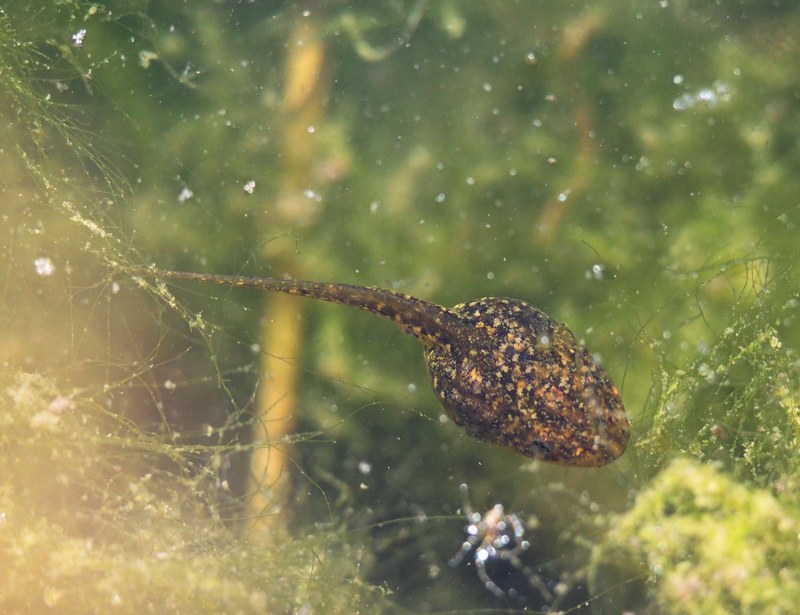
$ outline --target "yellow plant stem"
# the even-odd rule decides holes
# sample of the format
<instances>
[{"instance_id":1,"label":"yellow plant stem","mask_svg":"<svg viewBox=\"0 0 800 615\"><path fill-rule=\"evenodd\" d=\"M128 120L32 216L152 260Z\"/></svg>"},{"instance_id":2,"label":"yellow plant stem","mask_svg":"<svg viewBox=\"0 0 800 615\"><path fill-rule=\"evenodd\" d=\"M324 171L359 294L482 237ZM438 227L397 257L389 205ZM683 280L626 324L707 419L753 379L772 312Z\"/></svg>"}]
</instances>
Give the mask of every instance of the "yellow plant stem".
<instances>
[{"instance_id":1,"label":"yellow plant stem","mask_svg":"<svg viewBox=\"0 0 800 615\"><path fill-rule=\"evenodd\" d=\"M248 511L251 520L250 530L265 542L274 534L272 519L280 518L277 514L288 504L290 492L289 471L291 449L284 439L294 432L297 409L298 363L301 346L303 304L290 296L275 296L270 298L270 306L264 320L262 338L262 359L258 410L253 437L260 445L251 456ZM282 159L282 185L277 199L266 207L265 232L274 237L276 227L285 226L295 236L312 225L319 213L317 202L312 204L303 192L314 184L313 171L319 148L317 129L323 118L328 86L324 78L325 47L318 25L312 17L299 18L287 41L286 72L283 106ZM284 242L265 242L264 258L277 265L290 262L295 253L287 254ZM280 268L295 275L300 273L290 266Z\"/></svg>"}]
</instances>

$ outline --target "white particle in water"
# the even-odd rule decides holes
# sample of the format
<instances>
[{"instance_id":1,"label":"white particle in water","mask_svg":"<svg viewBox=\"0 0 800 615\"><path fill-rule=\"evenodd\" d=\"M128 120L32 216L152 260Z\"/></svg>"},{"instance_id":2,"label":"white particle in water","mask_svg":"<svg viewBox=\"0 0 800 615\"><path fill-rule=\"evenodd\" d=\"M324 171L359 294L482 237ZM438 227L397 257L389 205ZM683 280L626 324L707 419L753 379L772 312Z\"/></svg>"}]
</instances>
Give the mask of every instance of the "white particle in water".
<instances>
[{"instance_id":1,"label":"white particle in water","mask_svg":"<svg viewBox=\"0 0 800 615\"><path fill-rule=\"evenodd\" d=\"M698 367L698 371L699 375L705 379L709 384L713 384L717 379L717 372L705 363L701 363Z\"/></svg>"},{"instance_id":2,"label":"white particle in water","mask_svg":"<svg viewBox=\"0 0 800 615\"><path fill-rule=\"evenodd\" d=\"M315 129L316 130L314 126L308 126L307 129L306 129L309 134L311 134L315 133Z\"/></svg>"},{"instance_id":3,"label":"white particle in water","mask_svg":"<svg viewBox=\"0 0 800 615\"><path fill-rule=\"evenodd\" d=\"M365 461L361 461L359 462L358 463L358 468L361 473L365 475L369 475L371 472L371 464Z\"/></svg>"},{"instance_id":4,"label":"white particle in water","mask_svg":"<svg viewBox=\"0 0 800 615\"><path fill-rule=\"evenodd\" d=\"M174 382L168 379L164 381L164 388L168 390L174 390L178 387L177 386Z\"/></svg>"},{"instance_id":5,"label":"white particle in water","mask_svg":"<svg viewBox=\"0 0 800 615\"><path fill-rule=\"evenodd\" d=\"M81 47L83 43L86 33L86 29L80 29L79 31L72 35L73 45L76 47Z\"/></svg>"},{"instance_id":6,"label":"white particle in water","mask_svg":"<svg viewBox=\"0 0 800 615\"><path fill-rule=\"evenodd\" d=\"M687 92L682 94L673 100L672 106L674 111L683 111L694 107L698 105L704 105L710 108L715 107L722 103L730 101L731 96L729 88L725 83L717 81L710 87L703 87L694 94Z\"/></svg>"},{"instance_id":7,"label":"white particle in water","mask_svg":"<svg viewBox=\"0 0 800 615\"><path fill-rule=\"evenodd\" d=\"M650 159L645 156L641 156L637 162L635 166L635 171L642 171L642 170L650 167L651 165Z\"/></svg>"},{"instance_id":8,"label":"white particle in water","mask_svg":"<svg viewBox=\"0 0 800 615\"><path fill-rule=\"evenodd\" d=\"M596 264L592 266L592 276L597 280L602 280L604 276L604 266L601 264Z\"/></svg>"},{"instance_id":9,"label":"white particle in water","mask_svg":"<svg viewBox=\"0 0 800 615\"><path fill-rule=\"evenodd\" d=\"M75 407L73 401L66 397L61 395L57 395L49 404L48 409L51 413L56 414L60 414Z\"/></svg>"},{"instance_id":10,"label":"white particle in water","mask_svg":"<svg viewBox=\"0 0 800 615\"><path fill-rule=\"evenodd\" d=\"M55 268L50 258L46 257L40 257L33 261L37 274L44 277L52 275L55 271Z\"/></svg>"},{"instance_id":11,"label":"white particle in water","mask_svg":"<svg viewBox=\"0 0 800 615\"><path fill-rule=\"evenodd\" d=\"M193 197L193 191L187 187L184 187L179 194L177 198L178 202L182 204L188 200Z\"/></svg>"},{"instance_id":12,"label":"white particle in water","mask_svg":"<svg viewBox=\"0 0 800 615\"><path fill-rule=\"evenodd\" d=\"M709 88L703 88L697 92L697 98L699 102L706 102L711 104L712 106L717 104L718 100L717 95L715 91Z\"/></svg>"},{"instance_id":13,"label":"white particle in water","mask_svg":"<svg viewBox=\"0 0 800 615\"><path fill-rule=\"evenodd\" d=\"M245 183L243 187L244 191L248 193L249 194L253 194L254 190L255 190L256 184L255 180L249 180L249 181Z\"/></svg>"},{"instance_id":14,"label":"white particle in water","mask_svg":"<svg viewBox=\"0 0 800 615\"><path fill-rule=\"evenodd\" d=\"M440 193L435 197L435 201L438 203L440 203L444 202L446 198L446 194L443 192L441 193Z\"/></svg>"},{"instance_id":15,"label":"white particle in water","mask_svg":"<svg viewBox=\"0 0 800 615\"><path fill-rule=\"evenodd\" d=\"M141 50L139 53L139 63L142 68L147 69L149 68L152 62L158 59L158 55L152 51L146 50Z\"/></svg>"},{"instance_id":16,"label":"white particle in water","mask_svg":"<svg viewBox=\"0 0 800 615\"><path fill-rule=\"evenodd\" d=\"M409 393L415 393L417 389L416 385L413 383L409 383L406 388Z\"/></svg>"}]
</instances>

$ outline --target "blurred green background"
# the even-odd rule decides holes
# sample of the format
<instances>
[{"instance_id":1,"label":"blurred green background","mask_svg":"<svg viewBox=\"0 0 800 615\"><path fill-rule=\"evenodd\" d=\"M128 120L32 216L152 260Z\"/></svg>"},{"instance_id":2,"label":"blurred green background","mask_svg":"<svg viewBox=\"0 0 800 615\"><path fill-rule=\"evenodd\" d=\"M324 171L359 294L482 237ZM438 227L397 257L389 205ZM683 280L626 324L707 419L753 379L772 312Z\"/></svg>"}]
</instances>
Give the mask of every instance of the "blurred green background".
<instances>
[{"instance_id":1,"label":"blurred green background","mask_svg":"<svg viewBox=\"0 0 800 615\"><path fill-rule=\"evenodd\" d=\"M800 173L800 8L796 2L411 2L11 2L0 8L0 298L0 445L7 467L0 482L0 569L0 610L7 612L268 612L451 612L502 609L667 613L788 612L800 601L800 360L798 356ZM418 343L371 315L319 302L292 300L301 346L287 353L269 347L272 297L259 292L141 280L132 270L150 265L193 271L299 277L393 288L447 305L485 296L512 296L531 302L568 325L599 357L617 384L632 420L632 441L624 457L604 469L583 470L540 464L469 439L445 419L430 388ZM268 540L247 533L246 474L265 355L293 366L297 377L295 422L286 442L289 489L268 513ZM523 520L532 546L515 566L493 562L489 572L509 596L499 600L483 586L472 562L447 566L466 536L462 482L476 512L500 503Z\"/></svg>"}]
</instances>

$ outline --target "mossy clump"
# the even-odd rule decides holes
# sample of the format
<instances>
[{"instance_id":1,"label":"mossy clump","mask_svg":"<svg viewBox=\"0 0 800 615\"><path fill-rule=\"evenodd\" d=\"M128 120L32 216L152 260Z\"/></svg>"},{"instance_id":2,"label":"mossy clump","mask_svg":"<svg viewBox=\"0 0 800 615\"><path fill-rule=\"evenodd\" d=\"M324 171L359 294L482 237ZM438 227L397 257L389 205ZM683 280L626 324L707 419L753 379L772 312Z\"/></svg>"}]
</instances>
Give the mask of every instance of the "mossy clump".
<instances>
[{"instance_id":1,"label":"mossy clump","mask_svg":"<svg viewBox=\"0 0 800 615\"><path fill-rule=\"evenodd\" d=\"M634 603L656 605L658 612L708 615L718 613L790 613L800 602L800 551L798 547L799 518L766 490L748 488L712 466L682 458L672 461L636 499L634 506L611 524L611 530L593 554L590 579L605 579L603 585L593 588L599 593L612 586L617 588L597 599L611 610L614 604L624 604L627 609L635 611ZM620 582L616 585L606 582L613 576Z\"/></svg>"}]
</instances>

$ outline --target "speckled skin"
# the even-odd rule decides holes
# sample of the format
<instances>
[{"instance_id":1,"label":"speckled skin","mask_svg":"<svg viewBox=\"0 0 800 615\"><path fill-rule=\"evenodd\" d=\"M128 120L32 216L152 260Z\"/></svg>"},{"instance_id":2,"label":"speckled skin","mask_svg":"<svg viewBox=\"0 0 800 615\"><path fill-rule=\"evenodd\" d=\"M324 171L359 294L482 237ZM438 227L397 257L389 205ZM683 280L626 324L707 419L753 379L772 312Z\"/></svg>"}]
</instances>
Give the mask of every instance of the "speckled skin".
<instances>
[{"instance_id":1,"label":"speckled skin","mask_svg":"<svg viewBox=\"0 0 800 615\"><path fill-rule=\"evenodd\" d=\"M623 454L629 438L629 422L618 392L605 372L568 328L526 302L504 298L485 298L458 305L450 309L410 296L382 289L331 283L190 273L152 269L142 273L169 278L255 288L315 298L360 308L387 318L422 341L434 390L452 420L470 435L484 441L509 448L526 456L564 465L591 467L605 465Z\"/></svg>"},{"instance_id":2,"label":"speckled skin","mask_svg":"<svg viewBox=\"0 0 800 615\"><path fill-rule=\"evenodd\" d=\"M453 421L477 438L510 448L524 455L561 464L579 466L602 466L623 454L629 438L629 422L617 390L603 370L567 327L525 302L507 298L485 298L452 307L465 325L464 339L449 349L433 346L426 348L425 356L433 381L433 387Z\"/></svg>"}]
</instances>

